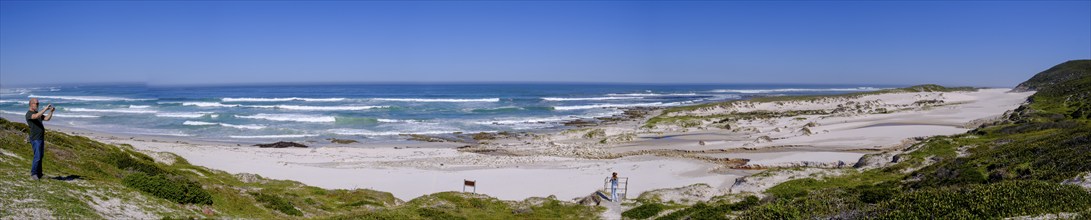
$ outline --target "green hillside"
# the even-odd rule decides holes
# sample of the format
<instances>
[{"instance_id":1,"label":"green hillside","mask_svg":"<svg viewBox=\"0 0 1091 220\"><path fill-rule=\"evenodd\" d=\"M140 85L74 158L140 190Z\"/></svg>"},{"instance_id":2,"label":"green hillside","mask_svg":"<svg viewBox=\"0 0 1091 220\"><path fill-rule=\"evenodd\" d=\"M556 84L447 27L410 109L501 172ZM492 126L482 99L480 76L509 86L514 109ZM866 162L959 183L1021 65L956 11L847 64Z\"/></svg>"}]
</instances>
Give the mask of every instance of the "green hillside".
<instances>
[{"instance_id":1,"label":"green hillside","mask_svg":"<svg viewBox=\"0 0 1091 220\"><path fill-rule=\"evenodd\" d=\"M367 219L467 219L490 218L560 218L579 219L596 218L601 209L564 202L549 198L533 198L526 201L503 201L483 195L446 192L423 196L404 203L389 193L363 189L353 190L328 190L291 181L265 179L255 175L235 175L190 164L180 157L167 153L148 154L134 150L131 146L104 144L84 137L52 132L47 135L47 152L44 164L46 176L52 178L39 181L30 180L29 170L32 154L29 144L25 143L27 125L0 119L0 192L5 198L0 200L0 217L22 219L62 218L67 219L168 218L242 218L275 219L310 218Z\"/></svg>"}]
</instances>

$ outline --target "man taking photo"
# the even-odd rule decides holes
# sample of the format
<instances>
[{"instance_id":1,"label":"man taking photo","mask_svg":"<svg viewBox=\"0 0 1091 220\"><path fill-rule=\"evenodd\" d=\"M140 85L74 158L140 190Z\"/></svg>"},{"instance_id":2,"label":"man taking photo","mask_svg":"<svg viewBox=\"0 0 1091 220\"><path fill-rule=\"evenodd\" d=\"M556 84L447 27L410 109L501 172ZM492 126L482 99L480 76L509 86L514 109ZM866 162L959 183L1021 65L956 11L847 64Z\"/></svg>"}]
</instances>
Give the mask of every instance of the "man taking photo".
<instances>
[{"instance_id":1,"label":"man taking photo","mask_svg":"<svg viewBox=\"0 0 1091 220\"><path fill-rule=\"evenodd\" d=\"M43 177L42 166L42 161L45 153L44 144L44 139L45 131L43 121L49 121L52 117L55 108L51 104L46 107L44 111L38 112L39 103L37 98L31 98L29 102L29 109L26 115L26 121L29 128L28 141L31 143L34 153L31 170L31 176L32 180L38 180ZM49 115L45 115L46 111L48 111Z\"/></svg>"}]
</instances>

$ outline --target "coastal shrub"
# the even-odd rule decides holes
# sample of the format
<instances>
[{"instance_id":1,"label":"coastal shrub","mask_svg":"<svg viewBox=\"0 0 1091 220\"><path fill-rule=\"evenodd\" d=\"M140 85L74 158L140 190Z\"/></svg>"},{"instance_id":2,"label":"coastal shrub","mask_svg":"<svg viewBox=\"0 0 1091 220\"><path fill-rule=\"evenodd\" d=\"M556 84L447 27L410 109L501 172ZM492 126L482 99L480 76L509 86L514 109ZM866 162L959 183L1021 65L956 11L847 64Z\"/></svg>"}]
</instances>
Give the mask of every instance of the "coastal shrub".
<instances>
[{"instance_id":1,"label":"coastal shrub","mask_svg":"<svg viewBox=\"0 0 1091 220\"><path fill-rule=\"evenodd\" d=\"M19 123L15 123L11 122L6 119L2 118L0 118L0 125L3 129L8 130L12 130L19 131L25 133L29 132L29 127L25 124Z\"/></svg>"},{"instance_id":2,"label":"coastal shrub","mask_svg":"<svg viewBox=\"0 0 1091 220\"><path fill-rule=\"evenodd\" d=\"M859 201L867 203L872 204L887 200L894 196L898 191L896 182L890 181L892 182L885 182L880 184L872 185L862 185L855 188Z\"/></svg>"},{"instance_id":3,"label":"coastal shrub","mask_svg":"<svg viewBox=\"0 0 1091 220\"><path fill-rule=\"evenodd\" d=\"M658 215L658 213L664 210L664 205L657 203L646 203L641 205L621 213L621 215L626 218L633 219L646 219Z\"/></svg>"},{"instance_id":4,"label":"coastal shrub","mask_svg":"<svg viewBox=\"0 0 1091 220\"><path fill-rule=\"evenodd\" d=\"M165 173L165 171L157 166L155 164L153 160L145 157L135 158L128 153L123 151L118 151L107 155L107 160L112 162L118 169L145 173L148 175L156 175Z\"/></svg>"},{"instance_id":5,"label":"coastal shrub","mask_svg":"<svg viewBox=\"0 0 1091 220\"><path fill-rule=\"evenodd\" d=\"M917 171L911 176L919 180L910 185L914 188L993 182L1009 180L1042 180L1058 182L1075 177L1086 172L1091 172L1091 128L1079 127L1080 128L1052 129L1015 134L986 132L990 138L983 138L983 146L971 149L973 153L967 156L944 161Z\"/></svg>"},{"instance_id":6,"label":"coastal shrub","mask_svg":"<svg viewBox=\"0 0 1091 220\"><path fill-rule=\"evenodd\" d=\"M767 190L766 189L766 193L771 195L777 198L791 198L803 196L806 196L809 191L818 186L821 186L822 181L812 178L802 178L787 181L782 183Z\"/></svg>"},{"instance_id":7,"label":"coastal shrub","mask_svg":"<svg viewBox=\"0 0 1091 220\"><path fill-rule=\"evenodd\" d=\"M1091 208L1091 192L1074 185L1067 185L1043 181L1006 181L1001 183L989 184L977 184L954 187L932 188L914 191L894 196L890 201L881 202L874 216L880 219L985 219L1064 212L1078 212Z\"/></svg>"},{"instance_id":8,"label":"coastal shrub","mask_svg":"<svg viewBox=\"0 0 1091 220\"><path fill-rule=\"evenodd\" d=\"M598 137L607 136L607 131L605 130L600 129L596 129L590 131L585 134L584 133L584 138L594 138Z\"/></svg>"},{"instance_id":9,"label":"coastal shrub","mask_svg":"<svg viewBox=\"0 0 1091 220\"><path fill-rule=\"evenodd\" d=\"M204 204L208 205L213 203L211 195L206 191L197 183L180 176L169 177L165 174L151 175L138 172L126 176L123 180L124 185L150 194L157 197L183 204Z\"/></svg>"},{"instance_id":10,"label":"coastal shrub","mask_svg":"<svg viewBox=\"0 0 1091 220\"><path fill-rule=\"evenodd\" d=\"M384 204L380 202L369 200L371 199L363 199L350 203L346 204L343 206L350 207L363 206L367 205L380 207L384 206Z\"/></svg>"},{"instance_id":11,"label":"coastal shrub","mask_svg":"<svg viewBox=\"0 0 1091 220\"><path fill-rule=\"evenodd\" d=\"M261 203L264 207L281 212L282 213L295 216L301 216L304 214L299 210L295 206L285 199L276 195L267 193L253 192L255 193L250 193L255 199L257 202Z\"/></svg>"},{"instance_id":12,"label":"coastal shrub","mask_svg":"<svg viewBox=\"0 0 1091 220\"><path fill-rule=\"evenodd\" d=\"M356 209L352 212L328 217L328 219L593 219L597 218L603 209L602 207L591 207L559 201L554 198L532 198L519 202L505 201L479 194L452 192L442 192L419 197L397 206L385 208L371 209Z\"/></svg>"},{"instance_id":13,"label":"coastal shrub","mask_svg":"<svg viewBox=\"0 0 1091 220\"><path fill-rule=\"evenodd\" d=\"M812 191L805 196L789 198L777 198L767 203L747 209L740 213L740 219L850 219L865 218L860 216L855 216L851 213L844 213L848 210L863 210L867 208L867 204L859 201L851 192L840 187Z\"/></svg>"},{"instance_id":14,"label":"coastal shrub","mask_svg":"<svg viewBox=\"0 0 1091 220\"><path fill-rule=\"evenodd\" d=\"M760 203L759 199L755 196L747 196L741 201L733 203L713 205L703 203L699 203L691 207L674 212L662 217L656 219L659 220L670 220L685 219L694 220L717 219L725 219L726 215L734 211L744 210L757 205Z\"/></svg>"},{"instance_id":15,"label":"coastal shrub","mask_svg":"<svg viewBox=\"0 0 1091 220\"><path fill-rule=\"evenodd\" d=\"M427 219L433 219L454 220L465 220L465 217L457 216L451 214L446 212L430 208L422 208L417 210L417 214L421 216L422 218Z\"/></svg>"},{"instance_id":16,"label":"coastal shrub","mask_svg":"<svg viewBox=\"0 0 1091 220\"><path fill-rule=\"evenodd\" d=\"M412 212L408 212L403 209L381 209L375 210L359 211L341 215L336 215L319 219L336 220L384 220L407 219L422 219L420 216Z\"/></svg>"}]
</instances>

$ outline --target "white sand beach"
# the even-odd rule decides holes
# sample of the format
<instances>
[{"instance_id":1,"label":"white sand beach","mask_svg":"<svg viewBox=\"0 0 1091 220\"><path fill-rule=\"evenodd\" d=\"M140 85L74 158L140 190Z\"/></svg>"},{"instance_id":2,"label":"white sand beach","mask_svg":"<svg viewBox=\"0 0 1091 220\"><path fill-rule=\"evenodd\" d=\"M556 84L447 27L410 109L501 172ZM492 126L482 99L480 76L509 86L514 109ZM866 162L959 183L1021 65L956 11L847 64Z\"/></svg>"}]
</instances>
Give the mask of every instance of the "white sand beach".
<instances>
[{"instance_id":1,"label":"white sand beach","mask_svg":"<svg viewBox=\"0 0 1091 220\"><path fill-rule=\"evenodd\" d=\"M644 127L643 123L647 118L575 129L581 131L601 129L604 135L590 138L579 132L557 132L533 134L528 137L508 137L481 143L472 149L500 149L491 153L476 153L457 148L466 143L409 142L396 144L323 144L313 148L262 148L232 143L203 142L169 137L131 136L91 132L76 128L61 128L57 130L88 136L107 143L129 144L142 151L175 153L193 164L234 173L250 173L269 178L292 180L319 187L344 189L365 188L390 192L402 200L442 191L461 191L463 180L478 180L478 192L502 199L513 200L554 195L563 200L588 195L603 186L603 181L612 171L630 179L629 199L646 191L704 183L714 187L721 194L728 193L737 178L757 172L749 169L730 169L740 165L757 165L761 167L808 166L843 163L850 166L864 154L891 149L914 137L963 133L981 121L997 117L1021 104L1032 93L1011 93L1006 89L982 89L974 92L938 92L894 93L824 100L753 103L741 101L728 108L702 109L681 114L708 115L744 112L831 109L843 108L849 103L863 103L844 113L820 115L801 115L734 121L730 129L716 128L716 122L702 122L697 126L659 125L653 128ZM718 158L750 160L744 163L717 161ZM920 100L935 100L930 104L920 105ZM804 127L811 132L800 132Z\"/></svg>"}]
</instances>

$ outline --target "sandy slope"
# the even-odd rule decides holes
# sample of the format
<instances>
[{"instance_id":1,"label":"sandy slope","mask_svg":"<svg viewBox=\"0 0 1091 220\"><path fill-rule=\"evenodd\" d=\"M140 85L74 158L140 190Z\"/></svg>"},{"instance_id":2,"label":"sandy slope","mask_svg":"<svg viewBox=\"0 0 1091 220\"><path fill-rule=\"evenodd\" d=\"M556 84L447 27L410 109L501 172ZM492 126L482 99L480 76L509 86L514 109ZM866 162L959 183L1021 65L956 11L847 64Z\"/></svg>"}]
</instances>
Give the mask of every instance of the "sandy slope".
<instances>
[{"instance_id":1,"label":"sandy slope","mask_svg":"<svg viewBox=\"0 0 1091 220\"><path fill-rule=\"evenodd\" d=\"M753 159L752 164L769 165L773 164L790 165L794 161L855 162L862 153L885 149L898 145L908 138L962 133L972 129L976 122L995 118L1019 106L1031 93L1011 93L1006 89L984 89L974 92L954 92L900 93L873 95L852 99L821 100L814 102L795 101L776 103L742 103L733 108L719 108L684 113L690 115L712 115L739 112L799 110L830 110L853 103L871 103L860 108L864 113L853 112L825 115L808 115L756 120L742 120L731 124L732 129L714 128L715 124L706 123L694 128L659 126L646 132L633 142L605 147L611 153L621 153L653 149L688 150L734 150L739 153L752 152L779 152L776 160L771 162L765 159L768 154L733 154L739 158ZM912 103L922 100L940 100L944 103L932 105L918 106ZM848 151L858 153L850 154L807 153L806 152ZM865 111L880 108L894 110L889 113L869 113ZM856 155L855 159L845 155ZM811 133L803 132L804 127Z\"/></svg>"}]
</instances>

